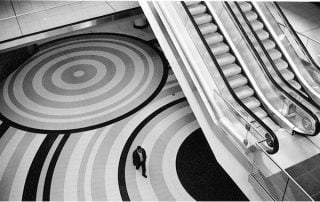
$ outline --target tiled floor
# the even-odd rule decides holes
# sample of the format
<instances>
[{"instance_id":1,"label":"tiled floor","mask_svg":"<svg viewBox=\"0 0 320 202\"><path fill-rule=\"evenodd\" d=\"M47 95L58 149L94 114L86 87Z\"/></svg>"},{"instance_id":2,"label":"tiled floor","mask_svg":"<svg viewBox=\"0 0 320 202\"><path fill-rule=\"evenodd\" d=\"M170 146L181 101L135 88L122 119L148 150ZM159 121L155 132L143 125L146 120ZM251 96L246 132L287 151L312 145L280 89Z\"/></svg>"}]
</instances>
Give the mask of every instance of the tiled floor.
<instances>
[{"instance_id":1,"label":"tiled floor","mask_svg":"<svg viewBox=\"0 0 320 202\"><path fill-rule=\"evenodd\" d=\"M199 126L172 71L168 71L168 76L158 71L162 69L158 63L157 70L150 67L146 74L145 82L139 82L144 74L138 74L131 77L124 77L126 81L133 80L133 85L140 83L141 87L151 85L162 86L161 90L156 95L148 104L116 122L86 130L76 131L70 130L60 133L40 134L36 132L27 132L22 128L18 129L10 122L1 122L0 151L0 200L117 200L194 200L181 183L176 170L176 157L181 144L193 131L198 130ZM122 55L126 59L127 68L133 68L149 60L147 54L154 55L151 50L146 51L144 46L133 46L127 41L117 42L115 38L108 39L119 45L112 47L103 45L103 40L96 44L101 50L106 49L117 51L119 56L115 57L110 53L104 52L100 57L105 57L115 64L120 65L121 60L116 59ZM119 33L128 33L146 40L155 39L150 30L136 30L132 28L132 20L128 19L117 23L85 30L76 33L112 32ZM72 88L73 84L84 81L88 86L91 77L97 80L97 76L90 77L91 73L88 69L81 71L81 65L72 67L71 62L61 74L60 82L44 82L59 86L61 82ZM143 178L140 171L136 171L132 164L131 154L136 145L141 145L147 150L147 179ZM42 124L28 124L25 118L20 117L20 124L32 127L47 130ZM74 52L70 52L71 55L62 54L59 59L66 60L70 57L82 56ZM56 48L52 44L40 46L40 51L43 51ZM121 96L127 92L118 90L125 87L119 82L117 95ZM32 100L43 107L52 107L50 103L40 102ZM69 48L85 50L82 42L80 49L75 42ZM44 78L60 78L51 71L51 76L44 73ZM67 39L56 54L66 50ZM34 74L39 74L32 66L23 70L30 73L31 68ZM167 78L164 87L162 81L153 83L153 79L160 79ZM98 50L86 50L89 55L99 54ZM60 89L54 88L62 99L63 93L60 85ZM112 65L109 61L107 72L112 75ZM133 65L129 65L130 57L136 57ZM87 65L100 66L96 63L87 61ZM72 124L68 126L79 128L83 125ZM45 87L42 92L55 90ZM142 97L138 95L138 103L143 102ZM51 63L58 63L57 59L52 59ZM36 97L24 97L30 101ZM39 105L30 109L41 109ZM50 70L50 65L45 65L46 69ZM68 91L76 93L76 88ZM124 53L131 50L131 55L127 52L128 57ZM132 95L139 93L138 88ZM125 47L120 47L121 43L126 44ZM57 100L63 106L62 100ZM139 54L141 58L146 58L139 61ZM90 56L87 60L94 60ZM45 96L48 102L50 97ZM144 93L148 98L150 94ZM117 72L113 75L117 78ZM28 110L23 112L25 116ZM45 112L40 110L36 113ZM88 102L82 104L93 104ZM17 117L10 117L16 120ZM65 36L76 34L72 33ZM121 69L117 68L120 73ZM111 79L108 84L112 83ZM55 113L59 111L51 111Z\"/></svg>"},{"instance_id":2,"label":"tiled floor","mask_svg":"<svg viewBox=\"0 0 320 202\"><path fill-rule=\"evenodd\" d=\"M320 63L320 57L319 59L320 51L320 20L319 22L320 16L319 14L320 10L320 6L310 2L280 2L281 7L292 25L297 32L302 41L312 56L319 65Z\"/></svg>"},{"instance_id":3,"label":"tiled floor","mask_svg":"<svg viewBox=\"0 0 320 202\"><path fill-rule=\"evenodd\" d=\"M137 1L125 1L121 2L115 1L84 1L80 0L72 1L12 1L12 7L9 1L0 1L0 25L2 28L0 32L0 41L37 32L64 25L88 19L113 13L132 8L138 7L139 5ZM10 29L2 29L8 27L9 25Z\"/></svg>"},{"instance_id":4,"label":"tiled floor","mask_svg":"<svg viewBox=\"0 0 320 202\"><path fill-rule=\"evenodd\" d=\"M175 157L174 153L187 135L199 128L194 116L171 70L168 77L163 64L157 62L160 58L152 50L142 46L133 46L135 40L123 38L119 42L117 35L107 35L105 39L99 37L105 35L90 35L77 38L83 42L87 40L91 47L98 46L102 50L109 50L101 55L98 48L95 53L85 50L90 55L100 55L100 61L106 61L107 72L115 78L115 86L110 90L109 96L113 97L111 91L121 96L127 95L127 89L140 85L139 89L134 90L126 100L137 97L137 101L131 100L130 105L136 103L140 104L148 100L149 104L143 106L112 124L74 131L75 128L83 127L85 123L78 125L74 123L70 125L74 129L62 128L67 132L57 132L62 127L61 123L52 128L41 128L51 122L47 120L45 124L28 124L26 119L19 124L26 126L25 130L32 128L51 130L48 134L42 134L24 131L23 128L17 129L10 122L4 121L1 125L10 125L9 129L4 133L1 139L0 164L0 194L1 200L41 200L45 199L56 200L122 200L126 199L135 200L194 200L184 190L175 172ZM60 80L72 88L87 83L80 88L88 88L97 84L87 82L93 79L97 83L104 81L97 78L101 73L89 78L91 73L81 67L81 61L85 64L91 60L91 64L98 70L99 64L92 63L99 58L87 58L83 54L76 54L75 49L84 50L84 46L78 49L73 37L61 43L50 44L34 57L41 58L41 54L48 51L49 57L67 50L61 50L55 53L55 48L60 46L64 49L70 43L69 47L74 49L70 54L63 53L62 61L76 56L79 63L67 66L60 76L44 76L46 85L50 83L50 77L57 92L52 88L46 90L62 95L60 90L76 93L77 89L56 89L60 84L54 81ZM141 174L135 170L131 162L131 154L136 145L141 145L146 149L148 158L148 179L142 178ZM48 103L40 101L38 96L32 96L33 102L39 104L54 107L50 103L50 96L44 96ZM104 86L111 88L114 82L111 77ZM47 73L52 69L52 73L64 67L60 65L58 69L48 66ZM142 91L144 88L158 93L152 95ZM58 106L63 107L63 102L57 100L61 105L55 105L55 112L59 112ZM130 73L131 69L140 73L132 73L133 78L125 76ZM115 74L111 73L113 64L117 66ZM32 106L28 110L20 113L42 108ZM55 119L75 113L70 113L58 115ZM52 58L47 63L60 63ZM33 71L26 67L20 70L29 72ZM145 96L135 96L140 90ZM88 100L84 104L91 104L93 109L94 103ZM122 100L113 98L120 106ZM18 121L17 117L9 117L14 122ZM123 63L125 68L121 76L121 67ZM95 114L106 111L100 108ZM42 65L38 71L43 70L46 65ZM24 77L16 76L18 82ZM135 68L148 68L142 71ZM90 125L97 124L87 120ZM150 98L156 96L150 104ZM153 84L153 79L160 80ZM109 56L103 60L102 55ZM103 106L111 103L107 101ZM167 189L168 186L176 189ZM125 85L120 83L123 79ZM74 99L72 105L77 103ZM95 45L95 40L100 41ZM95 92L91 89L88 93ZM68 106L62 112L68 110ZM41 111L47 113L47 109ZM123 61L119 60L121 55ZM165 80L167 84L163 87ZM88 99L87 95L82 97Z\"/></svg>"},{"instance_id":5,"label":"tiled floor","mask_svg":"<svg viewBox=\"0 0 320 202\"><path fill-rule=\"evenodd\" d=\"M315 200L319 199L320 189L320 155L317 155L302 162L287 169L286 169L289 174L295 179L300 186L302 186L307 193L312 196Z\"/></svg>"}]
</instances>

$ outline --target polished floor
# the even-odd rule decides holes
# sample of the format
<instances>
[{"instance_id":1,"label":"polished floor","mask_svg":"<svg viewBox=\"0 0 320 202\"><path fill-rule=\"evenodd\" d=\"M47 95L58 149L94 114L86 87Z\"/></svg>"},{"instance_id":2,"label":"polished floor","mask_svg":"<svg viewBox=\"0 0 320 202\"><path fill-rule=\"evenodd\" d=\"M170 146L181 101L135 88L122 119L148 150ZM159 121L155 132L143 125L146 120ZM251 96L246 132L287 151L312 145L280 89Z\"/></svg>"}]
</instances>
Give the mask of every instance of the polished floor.
<instances>
[{"instance_id":1,"label":"polished floor","mask_svg":"<svg viewBox=\"0 0 320 202\"><path fill-rule=\"evenodd\" d=\"M186 162L178 159L178 153L184 150L181 146L188 137L200 128L176 79L161 53L149 43L138 38L119 34L103 34L99 33L74 36L43 44L38 52L3 82L0 89L2 97L0 110L2 114L0 132L0 200L73 200L109 200L118 201L122 200L147 201L170 200L189 201L198 199L196 195L192 194L195 188L183 182L187 179L198 181L205 178L201 175L186 174L177 168L177 162ZM200 164L216 165L220 168L208 167L208 173L217 172L216 184L226 183L234 191L233 200L246 200L245 196L218 164L212 153L206 158L210 161L199 161ZM138 144L144 147L147 153L147 178L141 177L141 171L137 171L132 164L131 154ZM207 200L231 198L226 190L212 195ZM214 184L207 180L203 185L215 191ZM198 153L194 150L188 150L194 154L206 156L206 153ZM206 144L207 151L211 151L208 144Z\"/></svg>"},{"instance_id":2,"label":"polished floor","mask_svg":"<svg viewBox=\"0 0 320 202\"><path fill-rule=\"evenodd\" d=\"M68 24L77 22L122 11L128 9L139 7L138 1L88 1L84 0L62 1L39 0L35 1L31 0L25 1L13 0L5 1L0 1L0 24L2 28L0 32L0 41L11 39L17 37L22 37L26 35L54 28Z\"/></svg>"}]
</instances>

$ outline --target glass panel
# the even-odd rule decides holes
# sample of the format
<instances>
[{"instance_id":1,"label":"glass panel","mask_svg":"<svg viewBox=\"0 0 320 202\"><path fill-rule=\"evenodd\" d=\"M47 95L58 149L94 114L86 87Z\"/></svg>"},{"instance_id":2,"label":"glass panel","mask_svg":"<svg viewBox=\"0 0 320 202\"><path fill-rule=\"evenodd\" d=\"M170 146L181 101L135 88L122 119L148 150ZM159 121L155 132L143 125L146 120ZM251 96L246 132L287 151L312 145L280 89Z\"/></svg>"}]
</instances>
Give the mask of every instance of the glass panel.
<instances>
[{"instance_id":1,"label":"glass panel","mask_svg":"<svg viewBox=\"0 0 320 202\"><path fill-rule=\"evenodd\" d=\"M254 160L251 173L252 176L274 199L278 201L282 200L289 201L311 201L313 200L309 194L305 192L305 190L284 170L273 161L271 157L262 150L258 150L260 151L254 153ZM261 145L256 145L259 147Z\"/></svg>"},{"instance_id":2,"label":"glass panel","mask_svg":"<svg viewBox=\"0 0 320 202\"><path fill-rule=\"evenodd\" d=\"M260 59L261 57L261 68L263 67L267 68L265 72L269 72L270 76L269 79L273 78L276 83L293 97L304 104L307 104L303 97L296 93L293 89L286 85L276 71L277 69L276 65L272 61L271 57L266 50L264 51L261 40L258 39L258 36L255 36L255 34L250 28L238 9L234 5L233 9L246 33L245 33L253 45L253 49L258 53ZM286 97L287 99L283 109L285 113L283 113L289 121L297 127L302 133L309 134L313 134L315 130L315 120L312 116L306 109L301 106L297 105L287 96L283 93L282 95ZM312 127L305 127L305 122ZM291 111L294 116L293 116L286 113ZM300 93L304 93L301 90ZM249 40L248 43L249 45Z\"/></svg>"}]
</instances>

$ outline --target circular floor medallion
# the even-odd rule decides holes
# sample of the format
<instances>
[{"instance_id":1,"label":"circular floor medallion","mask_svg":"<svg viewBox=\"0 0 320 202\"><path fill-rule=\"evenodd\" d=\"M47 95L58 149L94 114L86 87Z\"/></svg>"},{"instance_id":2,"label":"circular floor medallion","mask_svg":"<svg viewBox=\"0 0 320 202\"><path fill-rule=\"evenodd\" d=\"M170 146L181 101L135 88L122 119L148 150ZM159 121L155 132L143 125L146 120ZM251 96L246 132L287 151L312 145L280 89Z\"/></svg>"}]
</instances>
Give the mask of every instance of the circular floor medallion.
<instances>
[{"instance_id":1,"label":"circular floor medallion","mask_svg":"<svg viewBox=\"0 0 320 202\"><path fill-rule=\"evenodd\" d=\"M90 34L65 38L45 45L43 49L24 64L1 84L0 89L2 96L0 96L0 111L3 116L15 123L24 127L47 131L56 130L79 130L110 122L133 112L146 103L159 89L166 77L166 72L162 58L156 50L143 41L135 38L116 34Z\"/></svg>"}]
</instances>

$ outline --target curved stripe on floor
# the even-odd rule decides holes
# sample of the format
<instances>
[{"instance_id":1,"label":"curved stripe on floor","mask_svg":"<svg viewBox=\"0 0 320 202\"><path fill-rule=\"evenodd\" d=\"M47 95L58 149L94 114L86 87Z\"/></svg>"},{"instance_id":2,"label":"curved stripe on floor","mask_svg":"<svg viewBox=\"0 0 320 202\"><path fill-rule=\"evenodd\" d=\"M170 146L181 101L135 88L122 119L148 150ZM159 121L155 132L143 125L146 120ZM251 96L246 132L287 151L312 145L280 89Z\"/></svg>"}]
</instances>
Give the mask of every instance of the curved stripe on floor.
<instances>
[{"instance_id":1,"label":"curved stripe on floor","mask_svg":"<svg viewBox=\"0 0 320 202\"><path fill-rule=\"evenodd\" d=\"M180 145L186 136L199 127L187 102L182 102L168 108L160 113L147 123L145 124L132 143L126 162L125 174L126 186L130 200L145 200L149 201L166 200L188 200L186 201L194 200L184 189L177 177L175 165L176 150ZM131 154L137 145L141 145L146 150L147 156L147 172L148 178L146 179L141 176L141 171L136 171L132 163L132 158Z\"/></svg>"},{"instance_id":2,"label":"curved stripe on floor","mask_svg":"<svg viewBox=\"0 0 320 202\"><path fill-rule=\"evenodd\" d=\"M204 135L200 129L194 131L191 135L187 137L180 147L178 153L176 161L178 175L181 182L185 189L198 201L237 201L248 200L246 197L229 176L223 169L216 160Z\"/></svg>"},{"instance_id":3,"label":"curved stripe on floor","mask_svg":"<svg viewBox=\"0 0 320 202\"><path fill-rule=\"evenodd\" d=\"M56 131L54 136L50 134L40 134L24 131L10 126L0 139L0 200L47 200L62 201L66 200L79 201L92 201L151 200L172 200L187 201L194 200L193 196L188 193L179 179L176 167L176 161L178 150L184 141L193 131L197 130L199 126L172 71L163 69L163 63L157 63L162 67L147 70L150 73L160 71L157 75L157 83L152 77L148 77L140 84L150 83L151 88L143 86L140 90L147 96L131 100L122 111L116 110L119 116L138 106L146 98L148 103L132 114L111 124L72 133L63 133ZM23 73L28 77L43 74L43 78L56 78L49 85L59 85L68 81L64 74L76 77L72 82L83 82L90 85L90 78L98 77L94 70L82 71L82 66L65 66L63 70L51 71L50 64L44 67L49 70L41 72L36 66L29 71L19 70L11 77L12 81L9 87L14 84L13 76L17 78ZM136 171L132 164L132 152L140 144L147 150L147 179L143 178L140 171ZM45 45L44 51L59 54L58 50L62 50L69 44L71 48L79 48L78 41L97 40L96 37L85 39L81 37L74 40L67 39L51 43L52 47ZM101 43L93 42L96 48L104 45L106 41L115 44L116 50L135 49L139 47L131 47L125 39L120 42L116 40L123 36L109 35L107 40L102 35L98 35ZM121 85L121 78L131 80L126 74L143 78L145 74L137 75L135 71L128 72L119 70L118 75L112 68L106 70L109 74L117 77L117 81L107 78L106 82L116 86ZM46 92L47 103L40 99L37 104L43 107L50 107L54 102L67 102L69 98L64 97L61 88L57 94L56 101L50 98L50 93ZM69 91L76 92L71 96L77 96L76 86L66 85ZM88 50L87 54L102 54L96 50ZM36 92L49 89L46 85L41 86L45 89L32 89ZM37 128L40 124L39 120L34 122ZM100 64L90 61L90 65L98 65ZM121 102L122 98L118 98L112 100ZM123 89L130 88L134 86L123 86ZM76 128L80 122L74 121ZM71 57L78 57L77 52ZM81 104L81 95L79 102L74 104ZM65 124L63 129L69 129ZM122 96L129 95L124 92ZM67 105L62 104L61 109ZM121 91L115 93L121 95ZM155 96L151 100L149 96ZM47 130L46 125L42 129ZM63 61L64 56L60 56Z\"/></svg>"},{"instance_id":4,"label":"curved stripe on floor","mask_svg":"<svg viewBox=\"0 0 320 202\"><path fill-rule=\"evenodd\" d=\"M158 51L150 46L145 42L136 38L117 34L86 34L67 38L47 44L42 50L27 61L16 71L7 78L0 87L0 113L6 118L15 123L17 127L35 132L61 131L73 133L91 129L112 123L128 116L144 106L153 99L163 86L167 75L167 70L164 66L163 58Z\"/></svg>"},{"instance_id":5,"label":"curved stripe on floor","mask_svg":"<svg viewBox=\"0 0 320 202\"><path fill-rule=\"evenodd\" d=\"M169 72L168 83L153 101L132 116L122 120L114 124L98 129L79 133L75 135L71 135L62 150L56 163L52 179L50 191L50 200L98 200L102 201L111 200L122 200L118 184L118 166L123 147L132 133L144 119L150 116L154 111L182 98L183 94L172 72ZM190 108L187 112L190 113Z\"/></svg>"}]
</instances>

